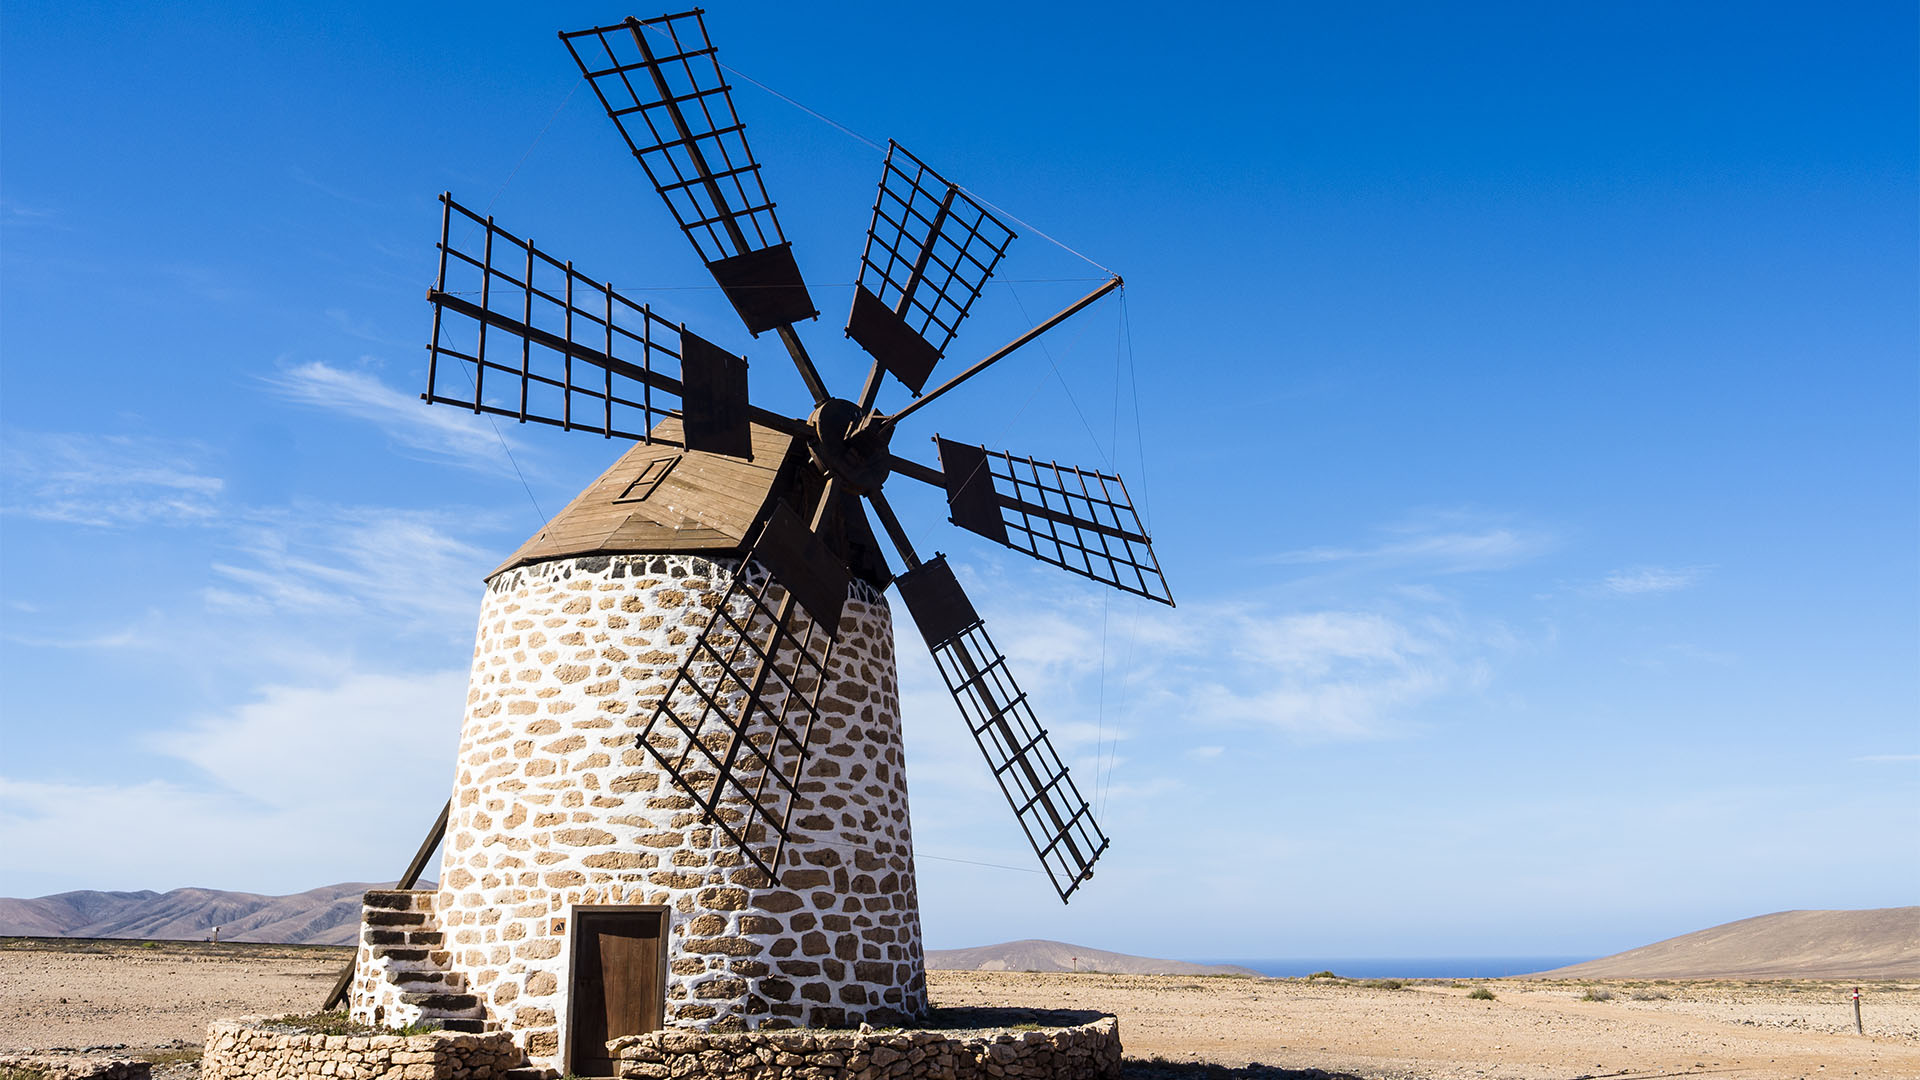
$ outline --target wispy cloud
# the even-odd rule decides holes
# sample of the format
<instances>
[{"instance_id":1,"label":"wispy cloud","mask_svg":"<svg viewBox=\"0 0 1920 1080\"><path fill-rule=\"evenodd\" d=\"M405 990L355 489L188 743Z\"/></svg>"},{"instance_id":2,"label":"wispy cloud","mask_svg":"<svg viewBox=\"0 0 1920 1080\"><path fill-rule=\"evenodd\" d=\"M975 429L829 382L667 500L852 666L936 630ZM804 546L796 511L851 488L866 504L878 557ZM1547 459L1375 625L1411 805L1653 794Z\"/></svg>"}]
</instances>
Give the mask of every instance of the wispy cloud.
<instances>
[{"instance_id":1,"label":"wispy cloud","mask_svg":"<svg viewBox=\"0 0 1920 1080\"><path fill-rule=\"evenodd\" d=\"M1100 597L1081 591L1011 588L989 576L969 579L996 640L1041 711L1056 734L1104 698L1108 714L1282 733L1306 740L1382 738L1410 731L1419 706L1447 695L1478 691L1489 678L1490 658L1514 649L1514 636L1501 625L1477 625L1439 605L1384 604L1374 609L1298 610L1283 599L1198 603L1103 619ZM952 708L931 667L914 662L910 646L902 665L903 696L928 711ZM1081 722L1072 731L1102 741L1093 722ZM1108 720L1103 739L1110 745L1118 729Z\"/></svg>"},{"instance_id":2,"label":"wispy cloud","mask_svg":"<svg viewBox=\"0 0 1920 1080\"><path fill-rule=\"evenodd\" d=\"M321 181L297 166L291 166L288 171L289 176L296 182L337 200L359 207L380 208L382 204L348 192L341 188Z\"/></svg>"},{"instance_id":3,"label":"wispy cloud","mask_svg":"<svg viewBox=\"0 0 1920 1080\"><path fill-rule=\"evenodd\" d=\"M380 773L438 774L450 766L466 697L467 672L462 670L394 674L354 673L317 685L268 685L258 690L251 701L198 719L178 729L149 737L151 748L197 766L222 791L241 795L262 805L284 809L341 806L393 779Z\"/></svg>"},{"instance_id":4,"label":"wispy cloud","mask_svg":"<svg viewBox=\"0 0 1920 1080\"><path fill-rule=\"evenodd\" d=\"M204 523L219 517L224 480L209 473L205 462L212 452L197 442L137 436L12 431L0 443L0 459L5 477L0 503L5 512L43 520L101 527Z\"/></svg>"},{"instance_id":5,"label":"wispy cloud","mask_svg":"<svg viewBox=\"0 0 1920 1080\"><path fill-rule=\"evenodd\" d=\"M117 630L84 636L68 637L49 635L24 634L9 631L0 638L11 643L37 648L84 650L90 652L117 649L146 648L155 646L158 642L151 630L137 626L127 626Z\"/></svg>"},{"instance_id":6,"label":"wispy cloud","mask_svg":"<svg viewBox=\"0 0 1920 1080\"><path fill-rule=\"evenodd\" d=\"M1462 511L1432 513L1379 531L1384 534L1376 543L1353 546L1322 546L1281 552L1269 557L1269 561L1284 564L1367 564L1385 566L1416 566L1439 572L1463 572L1505 568L1530 559L1552 547L1552 536L1542 531L1484 520L1484 516Z\"/></svg>"},{"instance_id":7,"label":"wispy cloud","mask_svg":"<svg viewBox=\"0 0 1920 1080\"><path fill-rule=\"evenodd\" d=\"M1688 588L1697 582L1710 568L1701 566L1683 567L1638 566L1613 571L1603 579L1602 589L1620 595L1637 595L1669 592Z\"/></svg>"},{"instance_id":8,"label":"wispy cloud","mask_svg":"<svg viewBox=\"0 0 1920 1080\"><path fill-rule=\"evenodd\" d=\"M457 537L455 523L472 525L470 518L435 512L299 505L287 510L256 513L236 530L245 561L217 562L213 568L226 584L208 589L205 597L214 608L248 615L279 611L326 614L382 613L410 625L467 625L480 599L481 576L497 562L500 554Z\"/></svg>"},{"instance_id":9,"label":"wispy cloud","mask_svg":"<svg viewBox=\"0 0 1920 1080\"><path fill-rule=\"evenodd\" d=\"M467 672L458 670L375 674L351 671L312 685L265 685L244 703L147 738L147 748L192 766L196 775L184 781L154 779L128 784L0 776L0 848L10 855L0 871L14 895L33 895L50 887L167 888L189 885L292 892L324 881L390 879L445 794L420 778L445 776L456 747ZM324 845L289 842L289 837L327 836Z\"/></svg>"},{"instance_id":10,"label":"wispy cloud","mask_svg":"<svg viewBox=\"0 0 1920 1080\"><path fill-rule=\"evenodd\" d=\"M330 308L325 310L324 315L335 328L345 335L378 344L387 345L399 345L403 343L383 333L377 325L366 320L356 318L344 308Z\"/></svg>"},{"instance_id":11,"label":"wispy cloud","mask_svg":"<svg viewBox=\"0 0 1920 1080\"><path fill-rule=\"evenodd\" d=\"M399 391L369 372L343 369L318 361L286 368L264 380L282 398L305 405L335 411L377 426L391 441L434 459L492 473L511 472L504 445L513 445L483 418L449 409L428 407L416 396Z\"/></svg>"},{"instance_id":12,"label":"wispy cloud","mask_svg":"<svg viewBox=\"0 0 1920 1080\"><path fill-rule=\"evenodd\" d=\"M12 199L0 198L0 222L11 228L47 228L65 231L69 227L62 223L60 212L49 208L24 205Z\"/></svg>"},{"instance_id":13,"label":"wispy cloud","mask_svg":"<svg viewBox=\"0 0 1920 1080\"><path fill-rule=\"evenodd\" d=\"M175 262L158 264L153 269L157 275L171 280L178 288L199 299L218 304L226 304L248 295L248 287L236 279L226 270L200 264Z\"/></svg>"},{"instance_id":14,"label":"wispy cloud","mask_svg":"<svg viewBox=\"0 0 1920 1080\"><path fill-rule=\"evenodd\" d=\"M1920 762L1920 754L1877 754L1855 757L1854 761L1862 763L1913 763Z\"/></svg>"},{"instance_id":15,"label":"wispy cloud","mask_svg":"<svg viewBox=\"0 0 1920 1080\"><path fill-rule=\"evenodd\" d=\"M1389 611L1331 610L1295 612L1264 603L1189 607L1155 634L1150 660L1127 674L1130 694L1163 696L1167 714L1214 726L1264 728L1311 740L1381 738L1410 728L1412 710L1431 699L1484 685L1488 669L1473 653L1488 647L1487 641L1469 636L1459 624L1430 616L1412 617Z\"/></svg>"}]
</instances>

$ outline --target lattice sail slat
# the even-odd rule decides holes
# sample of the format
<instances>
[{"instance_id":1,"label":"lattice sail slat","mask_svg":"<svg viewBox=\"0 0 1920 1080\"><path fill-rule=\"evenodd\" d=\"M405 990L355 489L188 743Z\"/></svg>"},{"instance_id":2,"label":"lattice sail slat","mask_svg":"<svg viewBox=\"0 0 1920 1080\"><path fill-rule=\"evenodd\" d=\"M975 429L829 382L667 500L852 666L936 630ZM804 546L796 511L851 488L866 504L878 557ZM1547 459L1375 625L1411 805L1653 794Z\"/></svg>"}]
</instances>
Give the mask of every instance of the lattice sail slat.
<instances>
[{"instance_id":1,"label":"lattice sail slat","mask_svg":"<svg viewBox=\"0 0 1920 1080\"><path fill-rule=\"evenodd\" d=\"M847 332L917 395L1016 235L967 193L932 170L897 143L890 143L861 261L858 285Z\"/></svg>"},{"instance_id":2,"label":"lattice sail slat","mask_svg":"<svg viewBox=\"0 0 1920 1080\"><path fill-rule=\"evenodd\" d=\"M646 441L658 421L682 416L678 376L683 352L682 328L558 260L444 195L439 274L429 298L435 305L426 400L513 419Z\"/></svg>"},{"instance_id":3,"label":"lattice sail slat","mask_svg":"<svg viewBox=\"0 0 1920 1080\"><path fill-rule=\"evenodd\" d=\"M1091 868L1109 843L1028 701L943 558L934 558L900 576L899 589L1000 788L1063 902L1091 875Z\"/></svg>"},{"instance_id":4,"label":"lattice sail slat","mask_svg":"<svg viewBox=\"0 0 1920 1080\"><path fill-rule=\"evenodd\" d=\"M691 243L754 335L816 315L747 138L700 10L561 34L562 38L611 119Z\"/></svg>"},{"instance_id":5,"label":"lattice sail slat","mask_svg":"<svg viewBox=\"0 0 1920 1080\"><path fill-rule=\"evenodd\" d=\"M716 611L662 697L639 740L641 745L698 805L708 819L773 883L790 833L790 820L838 633L838 626L816 623L759 565L748 563L736 574Z\"/></svg>"},{"instance_id":6,"label":"lattice sail slat","mask_svg":"<svg viewBox=\"0 0 1920 1080\"><path fill-rule=\"evenodd\" d=\"M952 522L1040 560L1140 596L1173 606L1173 600L1149 538L1119 476L938 439L939 450Z\"/></svg>"}]
</instances>

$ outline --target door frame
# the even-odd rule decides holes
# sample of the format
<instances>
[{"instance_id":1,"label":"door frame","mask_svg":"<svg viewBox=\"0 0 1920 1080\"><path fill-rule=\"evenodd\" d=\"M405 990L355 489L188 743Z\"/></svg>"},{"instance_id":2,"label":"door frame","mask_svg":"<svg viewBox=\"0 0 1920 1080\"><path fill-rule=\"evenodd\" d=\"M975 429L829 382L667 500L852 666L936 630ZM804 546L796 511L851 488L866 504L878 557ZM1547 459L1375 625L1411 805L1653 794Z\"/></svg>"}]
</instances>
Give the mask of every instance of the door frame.
<instances>
[{"instance_id":1,"label":"door frame","mask_svg":"<svg viewBox=\"0 0 1920 1080\"><path fill-rule=\"evenodd\" d=\"M657 990L662 1006L662 1030L666 1027L666 1010L665 1003L668 971L671 965L670 944L672 908L667 905L607 904L569 904L566 909L568 946L565 974L566 997L565 1022L561 1032L563 1073L572 1074L574 1070L572 1037L576 1011L575 978L582 938L580 914L625 913L652 913L659 915L661 950Z\"/></svg>"}]
</instances>

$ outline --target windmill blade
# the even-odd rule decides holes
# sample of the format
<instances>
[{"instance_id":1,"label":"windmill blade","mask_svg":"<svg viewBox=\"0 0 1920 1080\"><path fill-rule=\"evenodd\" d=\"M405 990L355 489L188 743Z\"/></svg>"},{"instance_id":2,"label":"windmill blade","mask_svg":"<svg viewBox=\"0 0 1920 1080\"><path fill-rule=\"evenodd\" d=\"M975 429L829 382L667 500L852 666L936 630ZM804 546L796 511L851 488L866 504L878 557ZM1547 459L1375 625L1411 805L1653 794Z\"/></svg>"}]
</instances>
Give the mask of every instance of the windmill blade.
<instances>
[{"instance_id":1,"label":"windmill blade","mask_svg":"<svg viewBox=\"0 0 1920 1080\"><path fill-rule=\"evenodd\" d=\"M687 448L751 458L751 437L746 362L577 271L443 194L443 217L438 278L427 297L435 306L426 400L513 419L651 442L653 428L662 418L682 418ZM655 369L662 364L678 366L680 379ZM463 378L449 372L463 367Z\"/></svg>"},{"instance_id":2,"label":"windmill blade","mask_svg":"<svg viewBox=\"0 0 1920 1080\"><path fill-rule=\"evenodd\" d=\"M938 556L905 572L895 581L998 784L1063 902L1091 875L1091 868L1109 843L1027 701L944 558Z\"/></svg>"},{"instance_id":3,"label":"windmill blade","mask_svg":"<svg viewBox=\"0 0 1920 1080\"><path fill-rule=\"evenodd\" d=\"M560 34L603 106L687 236L753 335L817 316L769 197L699 10Z\"/></svg>"},{"instance_id":4,"label":"windmill blade","mask_svg":"<svg viewBox=\"0 0 1920 1080\"><path fill-rule=\"evenodd\" d=\"M917 396L1016 234L963 191L891 140L861 262L860 276L846 333Z\"/></svg>"},{"instance_id":5,"label":"windmill blade","mask_svg":"<svg viewBox=\"0 0 1920 1080\"><path fill-rule=\"evenodd\" d=\"M1122 479L1116 476L936 438L952 523L1043 561L1132 593L1173 606L1170 590Z\"/></svg>"},{"instance_id":6,"label":"windmill blade","mask_svg":"<svg viewBox=\"0 0 1920 1080\"><path fill-rule=\"evenodd\" d=\"M789 825L838 631L850 576L842 563L793 511L780 503L662 698L638 741L738 849L773 883L790 833Z\"/></svg>"}]
</instances>

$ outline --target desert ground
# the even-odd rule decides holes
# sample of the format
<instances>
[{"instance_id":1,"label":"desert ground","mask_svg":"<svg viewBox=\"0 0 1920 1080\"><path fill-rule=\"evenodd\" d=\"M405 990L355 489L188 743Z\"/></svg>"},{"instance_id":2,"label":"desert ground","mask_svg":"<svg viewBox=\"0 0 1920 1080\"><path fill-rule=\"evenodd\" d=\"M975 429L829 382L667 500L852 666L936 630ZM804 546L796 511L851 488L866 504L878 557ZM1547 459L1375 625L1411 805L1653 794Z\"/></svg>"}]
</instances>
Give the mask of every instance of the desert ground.
<instances>
[{"instance_id":1,"label":"desert ground","mask_svg":"<svg viewBox=\"0 0 1920 1080\"><path fill-rule=\"evenodd\" d=\"M1497 980L1483 983L1411 982L1398 989L1352 981L1004 972L931 972L928 981L937 1005L1093 1009L1119 1016L1130 1076L1143 1080L1276 1080L1331 1075L1383 1080L1446 1078L1549 1080L1699 1076L1751 1078L1920 1077L1920 982L1864 983L1867 1036L1854 1034L1848 984L1826 981ZM200 1043L206 1022L220 1016L312 1011L349 952L335 947L14 939L0 942L0 1049L125 1046L125 1053L173 1061ZM1483 985L1496 996L1491 1002L1467 996Z\"/></svg>"}]
</instances>

